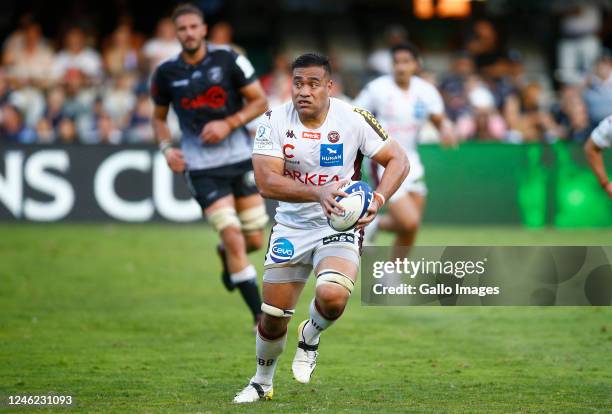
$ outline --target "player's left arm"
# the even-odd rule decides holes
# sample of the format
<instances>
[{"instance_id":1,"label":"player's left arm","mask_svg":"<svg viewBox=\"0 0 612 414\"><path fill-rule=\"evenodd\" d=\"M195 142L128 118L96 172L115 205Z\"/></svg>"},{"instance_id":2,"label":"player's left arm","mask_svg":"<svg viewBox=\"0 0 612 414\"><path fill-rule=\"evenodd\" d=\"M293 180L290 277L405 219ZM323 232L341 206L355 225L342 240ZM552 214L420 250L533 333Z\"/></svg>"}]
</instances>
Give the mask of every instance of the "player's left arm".
<instances>
[{"instance_id":1,"label":"player's left arm","mask_svg":"<svg viewBox=\"0 0 612 414\"><path fill-rule=\"evenodd\" d=\"M428 85L426 91L423 96L429 112L429 119L440 133L441 143L445 146L456 146L458 141L457 133L455 133L452 121L446 117L443 98L436 87L432 85Z\"/></svg>"},{"instance_id":2,"label":"player's left arm","mask_svg":"<svg viewBox=\"0 0 612 414\"><path fill-rule=\"evenodd\" d=\"M436 128L439 131L442 145L447 146L456 146L458 142L458 138L455 132L452 121L449 120L443 112L439 114L431 114L429 118Z\"/></svg>"},{"instance_id":3,"label":"player's left arm","mask_svg":"<svg viewBox=\"0 0 612 414\"><path fill-rule=\"evenodd\" d=\"M386 168L385 169L383 175L368 209L368 214L359 220L357 227L360 228L364 227L374 219L379 209L383 206L384 202L392 196L398 189L407 176L410 168L409 162L405 151L396 141L389 139L387 143L371 158Z\"/></svg>"},{"instance_id":4,"label":"player's left arm","mask_svg":"<svg viewBox=\"0 0 612 414\"><path fill-rule=\"evenodd\" d=\"M243 126L265 112L268 106L267 98L259 81L257 80L239 89L241 95L243 96L245 104L241 110L221 120L211 121L206 124L202 132L203 141L207 143L216 143L226 138L233 130Z\"/></svg>"}]
</instances>

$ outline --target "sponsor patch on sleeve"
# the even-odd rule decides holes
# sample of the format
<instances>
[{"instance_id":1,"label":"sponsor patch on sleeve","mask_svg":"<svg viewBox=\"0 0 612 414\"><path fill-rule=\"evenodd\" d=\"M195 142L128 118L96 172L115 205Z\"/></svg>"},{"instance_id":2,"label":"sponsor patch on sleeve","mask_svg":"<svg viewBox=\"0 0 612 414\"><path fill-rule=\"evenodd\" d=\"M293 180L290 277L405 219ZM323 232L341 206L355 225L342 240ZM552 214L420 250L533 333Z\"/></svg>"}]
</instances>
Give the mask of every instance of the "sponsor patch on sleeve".
<instances>
[{"instance_id":1,"label":"sponsor patch on sleeve","mask_svg":"<svg viewBox=\"0 0 612 414\"><path fill-rule=\"evenodd\" d=\"M257 128L254 141L254 150L273 150L273 144L271 138L271 131L272 131L271 127L261 124Z\"/></svg>"},{"instance_id":2,"label":"sponsor patch on sleeve","mask_svg":"<svg viewBox=\"0 0 612 414\"><path fill-rule=\"evenodd\" d=\"M361 115L365 120L374 130L381 138L384 142L389 138L387 133L377 120L372 113L362 108L354 107L353 111Z\"/></svg>"}]
</instances>

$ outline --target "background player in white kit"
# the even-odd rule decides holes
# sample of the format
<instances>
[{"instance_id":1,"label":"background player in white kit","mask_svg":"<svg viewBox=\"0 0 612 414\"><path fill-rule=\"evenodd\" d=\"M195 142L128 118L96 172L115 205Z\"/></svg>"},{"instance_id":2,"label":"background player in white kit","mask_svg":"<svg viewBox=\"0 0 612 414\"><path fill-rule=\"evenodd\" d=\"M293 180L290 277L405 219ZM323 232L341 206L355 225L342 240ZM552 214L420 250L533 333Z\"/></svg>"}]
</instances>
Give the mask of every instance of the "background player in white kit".
<instances>
[{"instance_id":1,"label":"background player in white kit","mask_svg":"<svg viewBox=\"0 0 612 414\"><path fill-rule=\"evenodd\" d=\"M593 131L590 136L585 145L585 151L587 159L600 184L612 200L612 182L608 177L603 160L602 150L612 147L612 114L603 120Z\"/></svg>"},{"instance_id":2,"label":"background player in white kit","mask_svg":"<svg viewBox=\"0 0 612 414\"><path fill-rule=\"evenodd\" d=\"M422 217L427 191L424 179L424 169L417 151L417 143L419 131L424 124L429 119L439 131L443 144L454 144L456 139L451 122L445 117L442 97L433 85L415 75L419 68L419 52L411 43L402 43L391 48L393 60L393 74L382 76L367 84L354 101L354 105L372 112L391 136L399 142L407 154L410 164L410 173L397 192L389 199L388 206L389 214L377 218L376 222L366 230L366 238L371 240L377 227L382 230L396 232L395 251L396 256L404 256L407 252L405 246L413 246ZM385 168L378 166L378 176Z\"/></svg>"},{"instance_id":3,"label":"background player in white kit","mask_svg":"<svg viewBox=\"0 0 612 414\"><path fill-rule=\"evenodd\" d=\"M300 294L313 268L317 277L315 297L310 305L310 317L298 327L299 343L292 365L293 375L298 382L307 383L315 367L320 334L342 314L354 285L359 265L362 228L373 219L377 211L396 190L408 173L408 160L398 144L391 140L371 114L329 96L332 85L329 59L315 54L305 54L296 59L293 65L292 101L266 113L256 131L253 156L256 181L263 197L280 200L265 260L262 309L264 313L259 325L256 340L257 371L247 386L235 396L234 403L244 403L271 398L274 371L287 339L287 327ZM363 154L387 167L366 216L359 223L359 228L344 232L337 232L328 226L326 219L333 212L340 212L334 197L345 194L338 188L349 178L358 180Z\"/></svg>"}]
</instances>

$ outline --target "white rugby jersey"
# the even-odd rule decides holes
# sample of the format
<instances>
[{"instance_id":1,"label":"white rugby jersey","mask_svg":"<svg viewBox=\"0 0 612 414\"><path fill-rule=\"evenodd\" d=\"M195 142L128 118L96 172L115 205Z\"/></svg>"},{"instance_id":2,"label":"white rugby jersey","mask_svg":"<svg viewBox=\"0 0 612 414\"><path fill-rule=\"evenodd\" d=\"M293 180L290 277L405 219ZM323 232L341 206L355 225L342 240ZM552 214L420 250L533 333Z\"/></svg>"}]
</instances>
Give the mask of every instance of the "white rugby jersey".
<instances>
[{"instance_id":1,"label":"white rugby jersey","mask_svg":"<svg viewBox=\"0 0 612 414\"><path fill-rule=\"evenodd\" d=\"M591 134L592 140L595 145L600 148L608 148L612 146L612 114L600 122L600 124L595 128Z\"/></svg>"},{"instance_id":2,"label":"white rugby jersey","mask_svg":"<svg viewBox=\"0 0 612 414\"><path fill-rule=\"evenodd\" d=\"M373 113L387 132L409 152L416 151L418 134L421 128L431 115L444 114L444 106L442 98L436 87L417 76L411 76L408 90L403 90L397 85L392 76L388 75L379 77L367 84L353 102L355 106L365 109Z\"/></svg>"},{"instance_id":3,"label":"white rugby jersey","mask_svg":"<svg viewBox=\"0 0 612 414\"><path fill-rule=\"evenodd\" d=\"M388 135L370 113L334 98L330 98L330 107L324 123L317 129L306 128L301 122L291 101L267 112L259 118L254 140L253 154L260 154L285 159L284 175L304 185L313 186L321 186L346 179L359 180L362 156L373 157L388 141ZM276 222L293 228L306 229L327 226L327 219L319 202L298 203L280 202L275 218Z\"/></svg>"}]
</instances>

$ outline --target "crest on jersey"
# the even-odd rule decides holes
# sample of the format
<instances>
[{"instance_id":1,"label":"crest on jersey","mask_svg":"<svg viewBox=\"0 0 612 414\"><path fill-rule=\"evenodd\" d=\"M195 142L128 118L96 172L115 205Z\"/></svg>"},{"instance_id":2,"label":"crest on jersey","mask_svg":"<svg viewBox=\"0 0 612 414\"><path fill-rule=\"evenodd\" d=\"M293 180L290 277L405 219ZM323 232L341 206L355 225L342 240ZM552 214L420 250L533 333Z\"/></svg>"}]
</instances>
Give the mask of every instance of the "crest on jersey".
<instances>
[{"instance_id":1,"label":"crest on jersey","mask_svg":"<svg viewBox=\"0 0 612 414\"><path fill-rule=\"evenodd\" d=\"M331 131L330 133L329 131L327 138L330 143L336 143L340 140L340 136L338 132L336 131Z\"/></svg>"},{"instance_id":2,"label":"crest on jersey","mask_svg":"<svg viewBox=\"0 0 612 414\"><path fill-rule=\"evenodd\" d=\"M384 141L388 139L388 134L373 115L368 111L364 109L355 107L354 106L353 111L361 115L365 120L375 131L381 138Z\"/></svg>"},{"instance_id":3,"label":"crest on jersey","mask_svg":"<svg viewBox=\"0 0 612 414\"><path fill-rule=\"evenodd\" d=\"M215 83L220 83L223 79L223 72L221 68L222 67L216 66L214 67L213 67L207 71L207 76L210 82Z\"/></svg>"}]
</instances>

